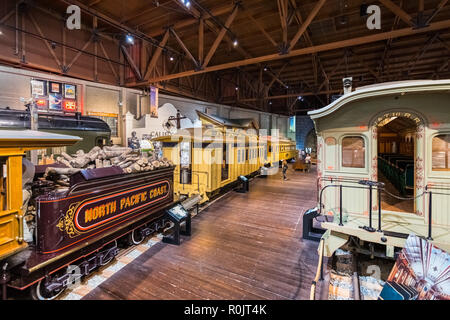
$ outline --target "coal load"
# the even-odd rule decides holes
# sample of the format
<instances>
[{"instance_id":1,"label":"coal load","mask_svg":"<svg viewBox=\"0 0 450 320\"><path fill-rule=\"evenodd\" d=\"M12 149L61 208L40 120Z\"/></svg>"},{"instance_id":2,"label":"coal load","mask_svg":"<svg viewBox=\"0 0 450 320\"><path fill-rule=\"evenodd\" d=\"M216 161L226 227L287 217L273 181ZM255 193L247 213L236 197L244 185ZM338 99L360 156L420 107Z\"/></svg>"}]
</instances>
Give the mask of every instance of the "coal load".
<instances>
[{"instance_id":1,"label":"coal load","mask_svg":"<svg viewBox=\"0 0 450 320\"><path fill-rule=\"evenodd\" d=\"M134 151L130 148L117 146L106 146L102 148L96 146L86 153L81 150L72 155L62 152L60 156L56 158L56 162L66 167L50 167L46 168L44 178L53 182L63 187L68 187L70 183L70 176L84 169L92 169L116 166L122 168L125 173L131 173L151 171L160 168L169 167L174 164L166 158L158 159L155 153L141 153L138 151Z\"/></svg>"}]
</instances>

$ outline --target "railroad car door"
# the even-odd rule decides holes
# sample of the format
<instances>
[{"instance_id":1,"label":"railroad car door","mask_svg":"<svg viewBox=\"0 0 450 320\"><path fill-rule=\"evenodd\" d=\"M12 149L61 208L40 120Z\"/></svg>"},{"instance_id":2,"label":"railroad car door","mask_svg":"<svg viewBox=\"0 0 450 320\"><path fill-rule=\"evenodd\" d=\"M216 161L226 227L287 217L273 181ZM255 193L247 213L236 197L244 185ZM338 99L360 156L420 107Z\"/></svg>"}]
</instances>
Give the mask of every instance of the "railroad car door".
<instances>
[{"instance_id":1,"label":"railroad car door","mask_svg":"<svg viewBox=\"0 0 450 320\"><path fill-rule=\"evenodd\" d=\"M412 213L416 211L414 198L415 194L415 164L417 149L417 143L416 139L417 127L416 122L409 118L398 116L392 116L384 119L377 124L377 175L378 181L385 183L385 191L382 196L382 209L388 211Z\"/></svg>"}]
</instances>

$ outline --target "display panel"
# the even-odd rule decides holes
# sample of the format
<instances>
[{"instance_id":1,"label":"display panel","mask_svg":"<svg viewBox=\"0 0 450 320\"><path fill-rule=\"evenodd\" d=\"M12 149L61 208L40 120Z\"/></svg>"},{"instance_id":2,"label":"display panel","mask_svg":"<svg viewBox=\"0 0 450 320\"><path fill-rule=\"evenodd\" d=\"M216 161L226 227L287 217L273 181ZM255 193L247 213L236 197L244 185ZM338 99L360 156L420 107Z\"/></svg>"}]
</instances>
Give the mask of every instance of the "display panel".
<instances>
[{"instance_id":1,"label":"display panel","mask_svg":"<svg viewBox=\"0 0 450 320\"><path fill-rule=\"evenodd\" d=\"M181 204L178 204L172 208L168 210L169 214L170 214L178 220L181 220L187 217L188 213Z\"/></svg>"}]
</instances>

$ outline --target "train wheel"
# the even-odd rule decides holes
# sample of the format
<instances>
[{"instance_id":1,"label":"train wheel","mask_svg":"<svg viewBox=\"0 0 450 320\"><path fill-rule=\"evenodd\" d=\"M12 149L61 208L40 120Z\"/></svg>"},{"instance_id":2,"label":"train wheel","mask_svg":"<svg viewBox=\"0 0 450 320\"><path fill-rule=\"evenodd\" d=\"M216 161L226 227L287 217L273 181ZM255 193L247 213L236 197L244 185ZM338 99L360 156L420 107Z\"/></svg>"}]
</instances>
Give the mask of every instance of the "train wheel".
<instances>
[{"instance_id":1,"label":"train wheel","mask_svg":"<svg viewBox=\"0 0 450 320\"><path fill-rule=\"evenodd\" d=\"M110 254L110 257L106 260L102 261L102 263L100 263L100 266L102 266L106 265L112 261L115 257L114 255ZM117 240L115 240L111 245L115 247L119 246L118 245Z\"/></svg>"},{"instance_id":2,"label":"train wheel","mask_svg":"<svg viewBox=\"0 0 450 320\"><path fill-rule=\"evenodd\" d=\"M130 237L131 242L133 245L137 245L141 243L144 239L144 237L140 231L142 231L139 228L132 231Z\"/></svg>"},{"instance_id":3,"label":"train wheel","mask_svg":"<svg viewBox=\"0 0 450 320\"><path fill-rule=\"evenodd\" d=\"M63 293L65 289L57 290L50 292L47 291L44 286L45 280L46 279L42 279L36 284L31 287L31 296L33 300L53 300Z\"/></svg>"}]
</instances>

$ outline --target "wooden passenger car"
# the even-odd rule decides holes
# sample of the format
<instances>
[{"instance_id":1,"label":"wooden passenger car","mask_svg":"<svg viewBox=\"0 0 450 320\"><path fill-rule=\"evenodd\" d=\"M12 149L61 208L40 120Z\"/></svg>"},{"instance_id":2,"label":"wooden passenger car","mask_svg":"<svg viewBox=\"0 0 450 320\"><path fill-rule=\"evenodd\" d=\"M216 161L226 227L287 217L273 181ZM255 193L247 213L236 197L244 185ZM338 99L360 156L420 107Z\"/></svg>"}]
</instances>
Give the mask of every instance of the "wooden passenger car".
<instances>
[{"instance_id":1,"label":"wooden passenger car","mask_svg":"<svg viewBox=\"0 0 450 320\"><path fill-rule=\"evenodd\" d=\"M258 138L258 125L251 119L231 120L213 116L197 111L202 122L202 128L182 129L172 136L162 136L153 140L162 142L163 155L176 165L174 173L174 191L177 196L191 196L197 194L202 195L202 202L208 201L210 196L218 192L223 188L237 181L239 176L246 176L256 173L265 161L264 155L266 146L259 143Z\"/></svg>"},{"instance_id":2,"label":"wooden passenger car","mask_svg":"<svg viewBox=\"0 0 450 320\"><path fill-rule=\"evenodd\" d=\"M192 196L196 194L202 195L202 202L208 201L211 195L216 194L222 189L236 183L239 177L257 174L262 166L276 164L281 160L295 158L295 143L288 139L280 139L264 135L260 135L258 123L252 119L227 119L197 111L202 124L202 128L181 129L175 135L159 137L153 140L162 142L163 152L164 157L170 159L176 166L174 173L174 191L177 196Z\"/></svg>"},{"instance_id":3,"label":"wooden passenger car","mask_svg":"<svg viewBox=\"0 0 450 320\"><path fill-rule=\"evenodd\" d=\"M318 164L319 210L320 214L333 216L333 221L321 223L327 231L323 237L325 244L325 255L330 256L352 236L361 247L364 243L372 252L374 243L386 248L386 256L394 257L394 250L403 246L408 235L412 233L429 239L444 250L450 250L450 80L434 81L412 81L383 84L361 88L342 97L326 107L309 113L314 122L318 137Z\"/></svg>"},{"instance_id":4,"label":"wooden passenger car","mask_svg":"<svg viewBox=\"0 0 450 320\"><path fill-rule=\"evenodd\" d=\"M295 142L291 140L282 137L278 137L269 136L267 137L268 153L268 158L271 163L275 164L280 161L287 160L291 160L296 158L297 151Z\"/></svg>"}]
</instances>

